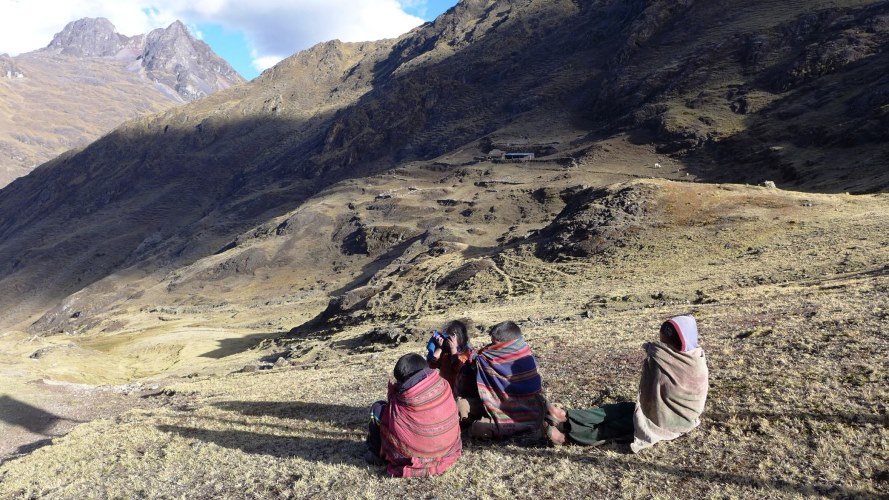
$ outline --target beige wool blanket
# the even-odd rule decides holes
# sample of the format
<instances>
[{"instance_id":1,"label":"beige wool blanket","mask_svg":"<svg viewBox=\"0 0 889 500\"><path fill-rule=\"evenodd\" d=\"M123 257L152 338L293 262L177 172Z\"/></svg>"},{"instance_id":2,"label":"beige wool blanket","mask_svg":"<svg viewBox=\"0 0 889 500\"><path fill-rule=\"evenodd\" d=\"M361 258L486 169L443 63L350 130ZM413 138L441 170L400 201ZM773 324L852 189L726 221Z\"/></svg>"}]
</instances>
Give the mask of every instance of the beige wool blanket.
<instances>
[{"instance_id":1,"label":"beige wool blanket","mask_svg":"<svg viewBox=\"0 0 889 500\"><path fill-rule=\"evenodd\" d=\"M703 349L699 347L686 352L678 352L659 342L644 345L647 355L643 365L638 399L634 415L634 441L631 445L631 450L635 453L660 441L672 440L690 431L700 424L699 418L704 409L708 390L708 370Z\"/></svg>"}]
</instances>

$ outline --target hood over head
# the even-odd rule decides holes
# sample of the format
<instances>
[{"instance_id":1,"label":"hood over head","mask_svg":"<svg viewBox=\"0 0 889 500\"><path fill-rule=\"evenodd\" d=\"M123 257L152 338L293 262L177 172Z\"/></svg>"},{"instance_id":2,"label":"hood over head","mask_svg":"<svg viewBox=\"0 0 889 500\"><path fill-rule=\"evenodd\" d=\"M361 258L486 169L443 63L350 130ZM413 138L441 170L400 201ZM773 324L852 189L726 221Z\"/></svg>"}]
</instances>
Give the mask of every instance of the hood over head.
<instances>
[{"instance_id":1,"label":"hood over head","mask_svg":"<svg viewBox=\"0 0 889 500\"><path fill-rule=\"evenodd\" d=\"M681 345L680 352L688 352L698 347L698 330L695 318L691 316L678 316L666 321L671 324L678 333Z\"/></svg>"}]
</instances>

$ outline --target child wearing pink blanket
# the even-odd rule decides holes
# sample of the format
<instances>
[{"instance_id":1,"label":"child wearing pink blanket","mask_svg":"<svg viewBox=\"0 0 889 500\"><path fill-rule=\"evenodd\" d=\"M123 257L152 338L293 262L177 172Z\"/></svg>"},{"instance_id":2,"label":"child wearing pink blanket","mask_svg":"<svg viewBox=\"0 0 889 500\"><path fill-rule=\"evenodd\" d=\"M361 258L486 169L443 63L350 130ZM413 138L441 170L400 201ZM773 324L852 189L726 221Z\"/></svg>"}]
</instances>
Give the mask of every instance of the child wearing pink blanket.
<instances>
[{"instance_id":1,"label":"child wearing pink blanket","mask_svg":"<svg viewBox=\"0 0 889 500\"><path fill-rule=\"evenodd\" d=\"M425 477L443 473L461 456L462 445L456 404L449 383L439 375L438 370L428 368L426 360L418 354L407 354L399 359L394 369L395 383L390 382L387 401L378 401L372 406L367 443L369 462L375 458L382 459L387 465L386 474L398 477Z\"/></svg>"}]
</instances>

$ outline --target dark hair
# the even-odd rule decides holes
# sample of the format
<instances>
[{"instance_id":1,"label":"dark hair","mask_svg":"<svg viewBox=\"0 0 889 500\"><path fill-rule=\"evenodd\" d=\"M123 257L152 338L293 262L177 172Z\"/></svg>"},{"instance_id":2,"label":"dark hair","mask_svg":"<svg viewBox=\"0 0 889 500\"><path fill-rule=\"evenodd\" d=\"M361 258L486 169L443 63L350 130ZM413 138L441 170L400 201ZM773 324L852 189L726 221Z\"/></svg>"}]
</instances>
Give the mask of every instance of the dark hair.
<instances>
[{"instance_id":1,"label":"dark hair","mask_svg":"<svg viewBox=\"0 0 889 500\"><path fill-rule=\"evenodd\" d=\"M402 356L397 362L394 369L394 376L398 383L403 383L418 372L428 367L427 361L420 355L415 353L411 353Z\"/></svg>"},{"instance_id":2,"label":"dark hair","mask_svg":"<svg viewBox=\"0 0 889 500\"><path fill-rule=\"evenodd\" d=\"M522 336L521 330L517 324L511 321L504 321L493 326L490 330L490 335L495 342L503 342L517 339Z\"/></svg>"},{"instance_id":3,"label":"dark hair","mask_svg":"<svg viewBox=\"0 0 889 500\"><path fill-rule=\"evenodd\" d=\"M663 339L668 345L676 350L681 350L682 342L676 329L670 321L665 321L660 328L660 333Z\"/></svg>"},{"instance_id":4,"label":"dark hair","mask_svg":"<svg viewBox=\"0 0 889 500\"><path fill-rule=\"evenodd\" d=\"M467 327L465 323L457 319L446 324L444 328L444 333L451 337L455 337L457 339L458 345L465 345L469 343L469 339Z\"/></svg>"}]
</instances>

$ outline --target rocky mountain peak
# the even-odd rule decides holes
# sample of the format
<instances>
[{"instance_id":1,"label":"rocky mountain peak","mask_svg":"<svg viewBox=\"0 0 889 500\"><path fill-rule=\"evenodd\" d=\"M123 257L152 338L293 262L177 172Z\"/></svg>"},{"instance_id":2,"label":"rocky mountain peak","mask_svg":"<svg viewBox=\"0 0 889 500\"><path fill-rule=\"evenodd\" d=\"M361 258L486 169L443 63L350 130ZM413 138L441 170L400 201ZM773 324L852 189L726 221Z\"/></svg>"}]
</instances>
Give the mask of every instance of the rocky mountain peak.
<instances>
[{"instance_id":1,"label":"rocky mountain peak","mask_svg":"<svg viewBox=\"0 0 889 500\"><path fill-rule=\"evenodd\" d=\"M86 18L68 23L44 48L14 56L0 53L0 160L0 188L62 152L88 144L124 121L147 113L165 110L244 82L243 78L225 61L216 55L206 44L191 37L186 26L178 21L148 34L128 36L117 33L115 26L105 18Z\"/></svg>"},{"instance_id":2,"label":"rocky mountain peak","mask_svg":"<svg viewBox=\"0 0 889 500\"><path fill-rule=\"evenodd\" d=\"M145 36L143 59L146 69L153 70L162 68L171 69L177 64L184 62L191 56L199 55L200 49L197 44L198 40L194 39L188 32L187 28L179 21L176 21L166 28L160 28L153 30Z\"/></svg>"},{"instance_id":3,"label":"rocky mountain peak","mask_svg":"<svg viewBox=\"0 0 889 500\"><path fill-rule=\"evenodd\" d=\"M114 56L124 45L127 38L117 32L116 27L106 18L84 18L68 23L60 33L56 34L46 49L60 54L84 57L93 57Z\"/></svg>"},{"instance_id":4,"label":"rocky mountain peak","mask_svg":"<svg viewBox=\"0 0 889 500\"><path fill-rule=\"evenodd\" d=\"M144 46L141 57L142 65L150 75L158 81L172 88L184 99L191 100L207 95L220 88L224 88L245 80L222 59L205 43L192 37L185 25L177 20L166 28L156 29L145 35Z\"/></svg>"},{"instance_id":5,"label":"rocky mountain peak","mask_svg":"<svg viewBox=\"0 0 889 500\"><path fill-rule=\"evenodd\" d=\"M183 23L177 20L165 28L158 28L147 34L130 37L119 34L113 24L106 18L85 18L70 23L54 37L51 43L39 52L78 57L114 57L127 61L137 61L150 79L173 90L179 100L190 101L242 82L243 78L224 60L214 53L207 44L194 38Z\"/></svg>"}]
</instances>

